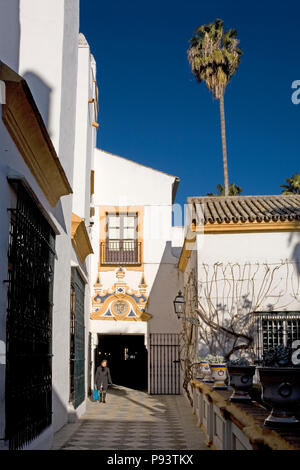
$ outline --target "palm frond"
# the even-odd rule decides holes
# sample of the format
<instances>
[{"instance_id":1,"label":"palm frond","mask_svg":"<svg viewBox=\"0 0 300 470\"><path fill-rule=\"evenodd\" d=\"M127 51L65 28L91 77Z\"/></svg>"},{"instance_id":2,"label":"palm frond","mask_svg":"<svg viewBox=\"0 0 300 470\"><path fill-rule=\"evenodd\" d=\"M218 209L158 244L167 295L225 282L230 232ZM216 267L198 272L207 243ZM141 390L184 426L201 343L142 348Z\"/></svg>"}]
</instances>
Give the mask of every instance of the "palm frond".
<instances>
[{"instance_id":1,"label":"palm frond","mask_svg":"<svg viewBox=\"0 0 300 470\"><path fill-rule=\"evenodd\" d=\"M296 173L290 178L286 178L286 182L289 184L280 185L280 187L285 188L282 190L282 194L300 194L300 173Z\"/></svg>"},{"instance_id":2,"label":"palm frond","mask_svg":"<svg viewBox=\"0 0 300 470\"><path fill-rule=\"evenodd\" d=\"M237 32L235 28L224 32L223 25L223 20L217 18L214 22L204 25L198 26L195 30L194 36L189 41L189 47L187 53L192 72L199 83L205 81L208 88L213 94L214 98L220 98L220 94L224 93L226 86L236 71L239 65L242 52L238 45Z\"/></svg>"},{"instance_id":3,"label":"palm frond","mask_svg":"<svg viewBox=\"0 0 300 470\"><path fill-rule=\"evenodd\" d=\"M229 196L238 196L243 190L243 189L234 183L231 183L229 186ZM222 184L218 184L217 187L217 193L207 193L207 196L224 196L225 192L224 186Z\"/></svg>"}]
</instances>

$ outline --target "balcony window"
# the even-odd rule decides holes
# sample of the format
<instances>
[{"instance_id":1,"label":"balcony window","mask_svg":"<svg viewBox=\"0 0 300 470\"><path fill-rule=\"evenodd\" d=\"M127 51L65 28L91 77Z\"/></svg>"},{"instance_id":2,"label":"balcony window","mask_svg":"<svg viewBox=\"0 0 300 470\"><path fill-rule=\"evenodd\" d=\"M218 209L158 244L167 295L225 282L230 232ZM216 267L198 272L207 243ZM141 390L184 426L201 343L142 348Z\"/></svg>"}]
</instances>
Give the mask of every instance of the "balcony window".
<instances>
[{"instance_id":1,"label":"balcony window","mask_svg":"<svg viewBox=\"0 0 300 470\"><path fill-rule=\"evenodd\" d=\"M129 213L119 214L113 213L115 214L107 214L106 235L107 233L106 242L101 242L101 264L134 264L136 265L141 264L141 242L138 242L137 238L138 232L138 213Z\"/></svg>"}]
</instances>

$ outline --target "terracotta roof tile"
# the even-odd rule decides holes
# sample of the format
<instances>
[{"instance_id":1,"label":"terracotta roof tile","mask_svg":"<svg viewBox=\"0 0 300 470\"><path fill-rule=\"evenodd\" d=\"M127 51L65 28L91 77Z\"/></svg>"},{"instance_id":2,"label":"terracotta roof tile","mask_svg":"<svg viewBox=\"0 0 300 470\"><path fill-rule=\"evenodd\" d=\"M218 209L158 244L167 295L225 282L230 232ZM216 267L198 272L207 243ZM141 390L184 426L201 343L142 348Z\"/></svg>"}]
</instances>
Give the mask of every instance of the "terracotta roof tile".
<instances>
[{"instance_id":1,"label":"terracotta roof tile","mask_svg":"<svg viewBox=\"0 0 300 470\"><path fill-rule=\"evenodd\" d=\"M300 220L300 195L268 195L266 196L228 196L230 197L218 196L192 197L188 198L188 203L195 205L196 204L202 205L204 213L204 224L239 222L254 222L271 221Z\"/></svg>"}]
</instances>

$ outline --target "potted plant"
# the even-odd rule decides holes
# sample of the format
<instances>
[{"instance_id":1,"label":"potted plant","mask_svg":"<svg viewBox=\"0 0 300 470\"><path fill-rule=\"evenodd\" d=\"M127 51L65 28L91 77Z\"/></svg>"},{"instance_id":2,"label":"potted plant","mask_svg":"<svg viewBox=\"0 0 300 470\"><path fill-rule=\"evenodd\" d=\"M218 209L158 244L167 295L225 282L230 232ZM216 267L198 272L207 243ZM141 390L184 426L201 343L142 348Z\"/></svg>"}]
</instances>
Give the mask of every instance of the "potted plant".
<instances>
[{"instance_id":1,"label":"potted plant","mask_svg":"<svg viewBox=\"0 0 300 470\"><path fill-rule=\"evenodd\" d=\"M233 402L252 402L251 398L249 394L249 390L251 389L253 382L253 375L254 377L256 367L249 362L246 358L241 357L241 358L234 360L228 361L227 366L229 377L229 384L233 387L234 391L229 400Z\"/></svg>"},{"instance_id":2,"label":"potted plant","mask_svg":"<svg viewBox=\"0 0 300 470\"><path fill-rule=\"evenodd\" d=\"M262 386L262 401L273 409L264 423L266 427L277 428L296 426L300 424L299 419L295 416L300 400L300 368L293 365L292 360L292 352L291 347L280 345L267 351L263 356L263 365L258 367L259 376Z\"/></svg>"},{"instance_id":3,"label":"potted plant","mask_svg":"<svg viewBox=\"0 0 300 470\"><path fill-rule=\"evenodd\" d=\"M227 389L227 384L226 386L225 381L227 377L227 366L223 356L219 355L210 355L206 357L208 361L210 366L212 377L214 381L213 389L223 389L223 390Z\"/></svg>"}]
</instances>

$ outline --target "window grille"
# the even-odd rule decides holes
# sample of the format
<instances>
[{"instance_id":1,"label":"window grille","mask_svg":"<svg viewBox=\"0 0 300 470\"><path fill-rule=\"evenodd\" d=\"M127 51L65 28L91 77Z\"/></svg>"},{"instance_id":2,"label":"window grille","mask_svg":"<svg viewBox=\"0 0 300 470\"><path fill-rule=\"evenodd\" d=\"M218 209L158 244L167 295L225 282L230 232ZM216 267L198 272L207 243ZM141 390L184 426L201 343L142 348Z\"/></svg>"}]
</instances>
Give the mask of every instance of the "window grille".
<instances>
[{"instance_id":1,"label":"window grille","mask_svg":"<svg viewBox=\"0 0 300 470\"><path fill-rule=\"evenodd\" d=\"M85 397L85 338L84 315L85 284L79 274L76 268L72 268L71 289L70 334L70 402L73 403L75 409L84 401Z\"/></svg>"},{"instance_id":2,"label":"window grille","mask_svg":"<svg viewBox=\"0 0 300 470\"><path fill-rule=\"evenodd\" d=\"M257 318L257 329L256 348L258 360L261 362L264 352L271 348L281 345L288 346L286 345L291 345L294 340L300 340L300 312L271 312L269 313L259 312L255 314Z\"/></svg>"},{"instance_id":3,"label":"window grille","mask_svg":"<svg viewBox=\"0 0 300 470\"><path fill-rule=\"evenodd\" d=\"M8 255L8 294L6 332L7 336L6 347L6 373L5 402L6 420L5 437L9 442L9 450L19 449L34 439L51 424L52 418L52 329L53 283L55 234L33 199L21 182L11 182L16 192L17 199L16 208L8 209L10 213L9 248Z\"/></svg>"}]
</instances>

